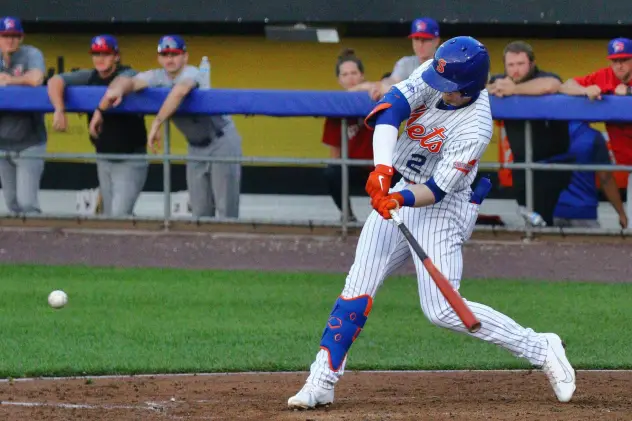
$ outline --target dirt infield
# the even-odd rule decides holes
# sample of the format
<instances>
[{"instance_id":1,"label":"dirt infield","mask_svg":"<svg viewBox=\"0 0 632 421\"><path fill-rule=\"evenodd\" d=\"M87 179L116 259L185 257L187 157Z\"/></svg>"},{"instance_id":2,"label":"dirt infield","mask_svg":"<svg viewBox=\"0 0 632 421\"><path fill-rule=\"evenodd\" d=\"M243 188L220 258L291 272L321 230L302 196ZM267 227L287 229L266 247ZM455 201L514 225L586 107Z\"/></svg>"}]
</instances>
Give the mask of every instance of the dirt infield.
<instances>
[{"instance_id":1,"label":"dirt infield","mask_svg":"<svg viewBox=\"0 0 632 421\"><path fill-rule=\"evenodd\" d=\"M570 404L558 404L543 374L535 372L348 373L338 386L335 405L317 411L297 412L286 410L286 399L302 386L306 373L248 374L205 376L149 377L0 382L0 420L10 420L364 420L632 420L632 372L582 372L578 374L578 391ZM208 235L162 235L68 234L57 232L0 231L0 263L76 264L106 266L208 268L336 272L346 273L353 259L356 239L340 240L311 238ZM627 282L626 274L632 253L632 245L601 243L471 243L465 249L465 278L515 278L578 281ZM409 264L403 272L413 272Z\"/></svg>"},{"instance_id":2,"label":"dirt infield","mask_svg":"<svg viewBox=\"0 0 632 421\"><path fill-rule=\"evenodd\" d=\"M83 420L99 421L156 420L279 420L287 421L368 420L629 420L632 416L632 373L614 372L583 372L578 375L578 389L572 403L562 404L557 402L543 374L539 372L466 372L462 373L347 373L337 388L335 402L331 407L310 411L289 411L284 404L304 381L305 373L277 374L245 374L210 376L159 377L84 380L44 380L0 384L0 394L4 403L0 406L0 418L4 420L54 421Z\"/></svg>"},{"instance_id":3,"label":"dirt infield","mask_svg":"<svg viewBox=\"0 0 632 421\"><path fill-rule=\"evenodd\" d=\"M98 234L27 231L0 231L0 263L34 263L58 265L70 264L129 267L146 267L244 269L286 271L304 271L346 273L353 261L357 238L345 239L284 236L207 234L203 235L141 233L127 234ZM469 242L464 249L464 278L496 278L620 282L631 281L625 274L632 258L632 242L615 243L538 242L527 244L519 242L486 242ZM411 262L402 269L404 273L415 273Z\"/></svg>"}]
</instances>

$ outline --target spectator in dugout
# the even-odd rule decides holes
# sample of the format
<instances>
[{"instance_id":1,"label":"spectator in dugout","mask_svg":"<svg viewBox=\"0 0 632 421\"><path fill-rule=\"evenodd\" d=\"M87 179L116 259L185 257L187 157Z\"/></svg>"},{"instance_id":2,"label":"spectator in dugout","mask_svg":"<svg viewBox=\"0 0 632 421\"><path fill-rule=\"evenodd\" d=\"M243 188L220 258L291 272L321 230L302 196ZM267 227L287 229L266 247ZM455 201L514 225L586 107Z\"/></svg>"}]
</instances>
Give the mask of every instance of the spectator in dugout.
<instances>
[{"instance_id":1,"label":"spectator in dugout","mask_svg":"<svg viewBox=\"0 0 632 421\"><path fill-rule=\"evenodd\" d=\"M567 188L562 191L554 211L554 225L560 227L598 228L600 225L598 221L598 213L599 197L596 182L597 178L604 194L613 207L618 216L618 221L621 228L627 228L628 221L617 184L611 172L603 171L592 172L586 171L574 171L571 176L571 181ZM545 162L566 162L570 161L581 164L609 165L611 162L605 139L601 132L591 127L588 123L574 121L569 123L570 147L567 156L562 156L557 159L548 160Z\"/></svg>"},{"instance_id":2,"label":"spectator in dugout","mask_svg":"<svg viewBox=\"0 0 632 421\"><path fill-rule=\"evenodd\" d=\"M587 75L570 79L561 86L560 93L576 96L584 96L592 100L600 100L603 95L613 95L628 96L632 95L632 40L625 38L614 38L608 44L608 52L607 59L610 60L610 65ZM607 122L606 128L614 158L617 164L626 165L632 165L632 124ZM628 178L627 199L627 215L632 211L632 173Z\"/></svg>"},{"instance_id":3,"label":"spectator in dugout","mask_svg":"<svg viewBox=\"0 0 632 421\"><path fill-rule=\"evenodd\" d=\"M47 135L43 113L0 113L0 150L8 152L18 152L21 156L17 158L0 158L0 179L7 208L10 212L24 214L41 212L38 198L40 183L44 167L44 158L28 158L29 155L46 153ZM23 45L24 33L21 21L15 17L2 17L0 21L0 86L19 86L36 87L42 85L46 69L42 52L33 46Z\"/></svg>"},{"instance_id":4,"label":"spectator in dugout","mask_svg":"<svg viewBox=\"0 0 632 421\"><path fill-rule=\"evenodd\" d=\"M503 53L505 74L492 75L487 86L489 94L499 97L505 97L513 95L527 95L536 96L556 93L561 85L561 78L556 74L544 71L537 66L533 49L528 43L521 41L513 41L506 46ZM553 225L553 214L560 194L569 184L571 176L570 172L537 170L533 172L534 190L534 209L529 213L526 208L526 179L524 170L513 171L513 195L519 206L519 212L527 224L536 226ZM555 157L566 156L570 143L568 122L550 120L535 120L530 122L532 129L533 162L541 162ZM525 162L526 154L525 141L525 120L509 120L504 122L510 147L516 162Z\"/></svg>"},{"instance_id":5,"label":"spectator in dugout","mask_svg":"<svg viewBox=\"0 0 632 421\"><path fill-rule=\"evenodd\" d=\"M374 82L364 82L354 87L351 91L368 91L371 98L376 101L388 92L391 86L405 80L423 63L428 60L433 58L436 51L440 43L440 38L439 25L434 19L427 17L423 17L414 20L411 25L411 30L408 38L412 40L412 44L414 55L406 56L399 59L396 63L390 75L380 81Z\"/></svg>"},{"instance_id":6,"label":"spectator in dugout","mask_svg":"<svg viewBox=\"0 0 632 421\"><path fill-rule=\"evenodd\" d=\"M348 155L349 159L373 160L372 132L363 124L363 118L348 118L347 123ZM335 73L341 87L346 90L350 90L364 81L364 65L352 49L345 49L337 59ZM342 126L342 119L327 117L325 121L322 142L330 147L330 158L341 158ZM342 212L342 171L340 165L328 165L325 169L324 173L330 193L337 208ZM364 186L372 169L364 166L349 166L349 186ZM349 200L348 205L350 221L357 221Z\"/></svg>"},{"instance_id":7,"label":"spectator in dugout","mask_svg":"<svg viewBox=\"0 0 632 421\"><path fill-rule=\"evenodd\" d=\"M179 35L165 35L159 39L156 53L161 67L142 72L133 77L119 75L108 88L100 103L100 108L107 109L117 106L126 95L146 89L160 87L169 88L169 93L163 102L147 134L147 146L155 152L160 141L164 122L171 119L176 127L184 134L188 144L188 155L196 157L242 157L242 139L230 115L177 115L176 111L193 90L205 85L206 81L202 72L196 67L188 64L189 56L185 41ZM186 167L186 178L192 214L195 218L204 217L238 218L239 210L241 175L241 163L224 163L187 160ZM93 115L90 127L100 124L103 113Z\"/></svg>"},{"instance_id":8,"label":"spectator in dugout","mask_svg":"<svg viewBox=\"0 0 632 421\"><path fill-rule=\"evenodd\" d=\"M82 69L53 76L48 82L48 95L54 108L53 129L57 131L65 131L68 126L64 102L65 86L108 86L118 76L132 77L137 74L131 67L120 64L121 57L117 40L111 35L98 35L91 40L90 51L94 69ZM136 202L145 184L148 171L148 162L140 160L97 158L96 162L100 193L103 203L103 214L107 216L126 216L132 214ZM98 108L94 112L88 114L88 126L94 114L102 114L102 121L97 130L90 132L90 140L98 154L145 154L147 133L143 114L112 114Z\"/></svg>"}]
</instances>

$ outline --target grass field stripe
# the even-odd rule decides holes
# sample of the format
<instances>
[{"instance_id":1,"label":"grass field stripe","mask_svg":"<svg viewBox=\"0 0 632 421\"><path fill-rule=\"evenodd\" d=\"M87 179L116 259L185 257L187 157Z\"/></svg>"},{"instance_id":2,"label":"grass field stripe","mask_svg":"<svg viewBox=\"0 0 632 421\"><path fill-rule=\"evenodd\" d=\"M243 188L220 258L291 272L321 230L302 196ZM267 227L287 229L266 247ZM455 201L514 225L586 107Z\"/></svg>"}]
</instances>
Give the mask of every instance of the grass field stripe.
<instances>
[{"instance_id":1,"label":"grass field stripe","mask_svg":"<svg viewBox=\"0 0 632 421\"><path fill-rule=\"evenodd\" d=\"M0 379L0 383L15 382L48 381L91 380L120 379L131 380L137 378L160 378L195 377L212 377L244 375L248 376L259 375L292 375L307 374L307 371L284 371L272 372L268 371L264 372L250 371L252 372L229 372L207 373L169 373L126 375L114 375L55 377L36 377L5 379ZM540 370L535 369L531 370L527 369L509 369L505 370L385 370L347 371L353 374L432 374L455 373L490 373L497 374L512 373L516 374L520 373L539 372ZM575 370L579 373L632 373L631 369L588 369L586 370Z\"/></svg>"}]
</instances>

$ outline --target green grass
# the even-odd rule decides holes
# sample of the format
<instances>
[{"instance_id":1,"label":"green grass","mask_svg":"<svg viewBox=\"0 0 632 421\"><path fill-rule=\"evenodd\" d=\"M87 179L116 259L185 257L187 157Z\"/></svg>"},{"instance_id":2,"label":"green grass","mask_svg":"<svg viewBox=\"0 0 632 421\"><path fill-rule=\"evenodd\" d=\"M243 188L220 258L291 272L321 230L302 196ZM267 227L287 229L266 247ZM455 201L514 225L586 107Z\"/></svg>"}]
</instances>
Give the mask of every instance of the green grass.
<instances>
[{"instance_id":1,"label":"green grass","mask_svg":"<svg viewBox=\"0 0 632 421\"><path fill-rule=\"evenodd\" d=\"M163 372L196 372L262 370L306 370L317 351L321 333L334 301L345 283L342 275L146 269L122 269L2 265L0 269L0 332L0 377ZM632 335L627 325L632 316L630 301L632 285L614 284L522 282L504 280L464 281L460 292L470 300L488 304L537 331L554 331L563 336L569 347L569 356L577 368L632 368L632 355L629 351ZM420 310L415 279L407 277L389 279L378 294L369 321L350 354L348 369L460 369L525 368L529 365L496 346L429 325ZM48 307L46 297L52 289L64 289L69 296L69 305L59 311Z\"/></svg>"}]
</instances>

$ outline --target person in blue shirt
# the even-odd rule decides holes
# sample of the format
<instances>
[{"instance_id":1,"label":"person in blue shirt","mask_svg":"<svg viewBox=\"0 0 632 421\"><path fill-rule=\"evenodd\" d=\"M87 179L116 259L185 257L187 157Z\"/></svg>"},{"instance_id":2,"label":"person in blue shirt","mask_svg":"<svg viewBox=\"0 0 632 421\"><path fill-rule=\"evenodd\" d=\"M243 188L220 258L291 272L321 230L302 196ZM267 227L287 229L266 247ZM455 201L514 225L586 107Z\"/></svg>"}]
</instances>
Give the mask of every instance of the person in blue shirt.
<instances>
[{"instance_id":1,"label":"person in blue shirt","mask_svg":"<svg viewBox=\"0 0 632 421\"><path fill-rule=\"evenodd\" d=\"M610 202L617 213L619 218L619 223L622 228L627 228L628 220L623 205L618 187L611 172L603 171L574 171L568 187L561 192L554 213L554 225L560 227L599 227L597 216L599 197L596 182L598 176L601 188L605 196ZM569 152L561 161L583 164L611 164L605 138L598 130L592 128L587 122L571 121L569 125L570 143Z\"/></svg>"}]
</instances>

